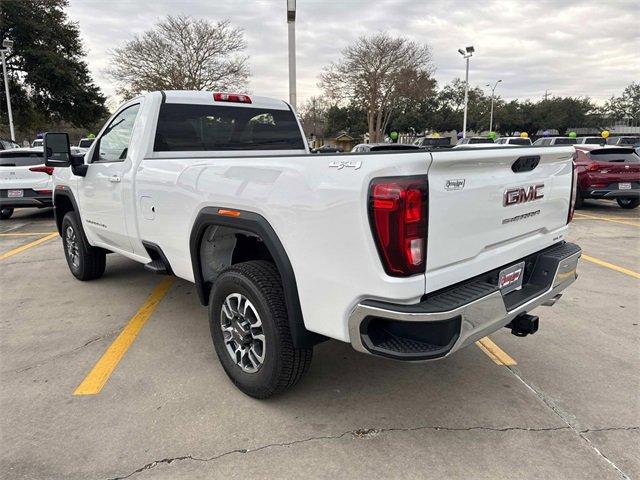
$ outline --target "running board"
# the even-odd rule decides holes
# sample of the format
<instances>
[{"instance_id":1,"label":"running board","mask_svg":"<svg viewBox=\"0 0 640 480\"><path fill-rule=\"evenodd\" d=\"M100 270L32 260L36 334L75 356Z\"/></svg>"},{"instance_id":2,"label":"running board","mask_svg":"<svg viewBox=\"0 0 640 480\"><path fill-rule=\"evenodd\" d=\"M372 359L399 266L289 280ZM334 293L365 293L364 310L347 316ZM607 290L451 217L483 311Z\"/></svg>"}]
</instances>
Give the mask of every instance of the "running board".
<instances>
[{"instance_id":1,"label":"running board","mask_svg":"<svg viewBox=\"0 0 640 480\"><path fill-rule=\"evenodd\" d=\"M162 260L156 259L144 265L144 268L149 271L161 275L171 275L167 267Z\"/></svg>"},{"instance_id":2,"label":"running board","mask_svg":"<svg viewBox=\"0 0 640 480\"><path fill-rule=\"evenodd\" d=\"M169 262L161 248L157 245L153 243L145 241L141 241L150 257L151 261L143 266L145 269L156 274L163 275L173 275L173 273Z\"/></svg>"}]
</instances>

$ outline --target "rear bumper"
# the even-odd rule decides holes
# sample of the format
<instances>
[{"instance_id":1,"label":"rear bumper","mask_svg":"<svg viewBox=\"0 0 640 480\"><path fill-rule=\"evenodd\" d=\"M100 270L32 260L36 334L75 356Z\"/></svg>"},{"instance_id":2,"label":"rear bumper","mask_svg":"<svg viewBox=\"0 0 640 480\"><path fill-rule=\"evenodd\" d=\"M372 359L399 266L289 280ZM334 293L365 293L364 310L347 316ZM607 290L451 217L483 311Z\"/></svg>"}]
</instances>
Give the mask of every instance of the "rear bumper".
<instances>
[{"instance_id":1,"label":"rear bumper","mask_svg":"<svg viewBox=\"0 0 640 480\"><path fill-rule=\"evenodd\" d=\"M577 278L576 269L581 250L576 244L561 243L520 260L526 263L522 289L503 295L493 280L500 268L454 286L428 295L422 302L412 305L397 305L368 299L356 305L349 318L349 332L352 345L358 351L391 358L410 361L429 360L444 357L503 327L516 317L540 305L552 305L559 297L561 292Z\"/></svg>"},{"instance_id":2,"label":"rear bumper","mask_svg":"<svg viewBox=\"0 0 640 480\"><path fill-rule=\"evenodd\" d=\"M640 189L629 189L625 190L613 189L596 189L594 190L588 190L583 193L583 197L588 198L597 199L602 198L606 199L627 198L640 198Z\"/></svg>"},{"instance_id":3,"label":"rear bumper","mask_svg":"<svg viewBox=\"0 0 640 480\"><path fill-rule=\"evenodd\" d=\"M38 193L37 191L30 189L23 189L23 197L8 197L7 190L0 190L0 208L20 208L37 207L35 208L49 207L53 205L52 193L44 194Z\"/></svg>"}]
</instances>

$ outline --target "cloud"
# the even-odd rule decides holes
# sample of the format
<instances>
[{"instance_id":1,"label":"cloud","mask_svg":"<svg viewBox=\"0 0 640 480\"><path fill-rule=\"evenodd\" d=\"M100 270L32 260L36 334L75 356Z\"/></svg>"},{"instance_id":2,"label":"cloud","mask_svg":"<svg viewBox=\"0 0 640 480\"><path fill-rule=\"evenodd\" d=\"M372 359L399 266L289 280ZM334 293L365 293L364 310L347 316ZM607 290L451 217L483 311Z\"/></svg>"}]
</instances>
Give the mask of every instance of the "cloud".
<instances>
[{"instance_id":1,"label":"cloud","mask_svg":"<svg viewBox=\"0 0 640 480\"><path fill-rule=\"evenodd\" d=\"M521 98L539 99L547 91L558 96L589 96L598 102L620 93L627 84L640 79L640 17L635 0L585 1L539 0L535 2L508 0L467 1L363 0L298 0L296 31L298 102L320 93L317 87L318 76L324 66L340 57L340 50L360 36L385 30L431 46L436 70L435 77L442 84L464 75L464 63L457 51L459 47L474 45L476 52L471 60L470 84L482 86L501 78L502 82L496 92L506 99ZM109 50L152 27L157 20L167 15L186 14L215 21L226 18L245 31L252 75L250 90L255 93L282 98L288 98L287 28L285 0L249 0L226 2L205 0L103 1L72 0L68 11L71 19L78 22L84 44L89 54L87 61L97 83L107 95L113 95L114 87L103 73L109 62Z\"/></svg>"}]
</instances>

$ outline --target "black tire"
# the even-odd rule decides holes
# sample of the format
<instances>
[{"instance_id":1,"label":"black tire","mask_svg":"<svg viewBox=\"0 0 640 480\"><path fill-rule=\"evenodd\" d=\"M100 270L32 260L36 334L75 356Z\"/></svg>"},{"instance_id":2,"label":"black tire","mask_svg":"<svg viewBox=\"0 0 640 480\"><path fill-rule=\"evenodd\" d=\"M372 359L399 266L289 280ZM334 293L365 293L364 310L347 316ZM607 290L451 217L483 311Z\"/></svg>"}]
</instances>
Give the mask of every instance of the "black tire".
<instances>
[{"instance_id":1,"label":"black tire","mask_svg":"<svg viewBox=\"0 0 640 480\"><path fill-rule=\"evenodd\" d=\"M638 198L619 198L618 197L617 202L620 207L624 209L633 209L637 208L640 203L640 199Z\"/></svg>"},{"instance_id":2,"label":"black tire","mask_svg":"<svg viewBox=\"0 0 640 480\"><path fill-rule=\"evenodd\" d=\"M576 194L575 205L575 209L579 209L583 208L584 204L584 199L580 190L577 190Z\"/></svg>"},{"instance_id":3,"label":"black tire","mask_svg":"<svg viewBox=\"0 0 640 480\"><path fill-rule=\"evenodd\" d=\"M62 237L65 256L71 273L78 279L82 281L86 281L99 278L104 274L106 263L106 253L103 249L90 246L83 234L77 214L74 212L68 212L64 217L62 223Z\"/></svg>"},{"instance_id":4,"label":"black tire","mask_svg":"<svg viewBox=\"0 0 640 480\"><path fill-rule=\"evenodd\" d=\"M298 349L294 347L289 326L287 311L280 277L276 267L269 261L250 261L231 266L222 272L217 279L211 292L209 306L209 320L212 339L218 357L226 373L233 383L244 393L254 398L263 399L279 393L295 385L307 371L311 363L313 348ZM221 325L223 305L229 296L237 293L249 300L261 320L261 332L264 336L263 362L255 372L248 373L233 359L227 347Z\"/></svg>"},{"instance_id":5,"label":"black tire","mask_svg":"<svg viewBox=\"0 0 640 480\"><path fill-rule=\"evenodd\" d=\"M8 207L6 208L2 208L0 211L0 219L5 220L11 218L11 217L14 212L14 208Z\"/></svg>"}]
</instances>

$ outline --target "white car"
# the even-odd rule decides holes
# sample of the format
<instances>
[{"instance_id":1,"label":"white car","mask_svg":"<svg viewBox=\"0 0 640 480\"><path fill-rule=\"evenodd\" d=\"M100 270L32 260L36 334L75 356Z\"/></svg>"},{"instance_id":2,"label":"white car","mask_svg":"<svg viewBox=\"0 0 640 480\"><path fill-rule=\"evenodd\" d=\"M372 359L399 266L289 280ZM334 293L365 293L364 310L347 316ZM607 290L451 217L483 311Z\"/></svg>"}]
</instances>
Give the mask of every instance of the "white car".
<instances>
[{"instance_id":1,"label":"white car","mask_svg":"<svg viewBox=\"0 0 640 480\"><path fill-rule=\"evenodd\" d=\"M53 168L44 165L43 150L41 146L40 148L18 148L0 151L0 219L4 220L10 218L16 208L35 207L41 208L52 205L52 195L53 185L52 176Z\"/></svg>"},{"instance_id":2,"label":"white car","mask_svg":"<svg viewBox=\"0 0 640 480\"><path fill-rule=\"evenodd\" d=\"M95 138L91 138L87 137L88 138L81 138L78 143L78 148L87 149L92 145Z\"/></svg>"},{"instance_id":3,"label":"white car","mask_svg":"<svg viewBox=\"0 0 640 480\"><path fill-rule=\"evenodd\" d=\"M539 318L530 313L539 305L552 305L575 279L580 248L564 240L573 214L573 148L497 148L485 150L417 150L311 155L297 117L286 101L229 93L169 91L148 93L124 103L107 122L84 158L70 155L67 134L46 133L47 166L55 167L54 212L69 270L78 280L94 280L105 272L105 252L116 252L143 264L153 273L174 275L193 283L203 305L207 305L213 346L226 373L242 392L263 399L293 386L309 368L314 345L329 338L349 343L359 352L406 361L438 360L505 326L520 337L536 332ZM68 293L71 297L81 294L81 286Z\"/></svg>"},{"instance_id":4,"label":"white car","mask_svg":"<svg viewBox=\"0 0 640 480\"><path fill-rule=\"evenodd\" d=\"M530 138L526 137L521 137L501 137L495 140L495 144L506 145L532 146L532 142Z\"/></svg>"},{"instance_id":5,"label":"white car","mask_svg":"<svg viewBox=\"0 0 640 480\"><path fill-rule=\"evenodd\" d=\"M32 141L31 148L41 148L43 145L43 139L36 139Z\"/></svg>"},{"instance_id":6,"label":"white car","mask_svg":"<svg viewBox=\"0 0 640 480\"><path fill-rule=\"evenodd\" d=\"M604 145L608 142L605 138L598 136L586 136L582 137L578 137L577 136L575 145Z\"/></svg>"},{"instance_id":7,"label":"white car","mask_svg":"<svg viewBox=\"0 0 640 480\"><path fill-rule=\"evenodd\" d=\"M543 137L536 140L533 144L535 146L545 146L566 145L573 145L577 143L576 138L556 136L554 137Z\"/></svg>"}]
</instances>

